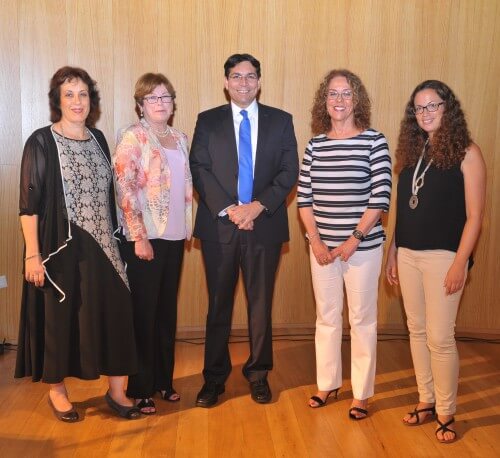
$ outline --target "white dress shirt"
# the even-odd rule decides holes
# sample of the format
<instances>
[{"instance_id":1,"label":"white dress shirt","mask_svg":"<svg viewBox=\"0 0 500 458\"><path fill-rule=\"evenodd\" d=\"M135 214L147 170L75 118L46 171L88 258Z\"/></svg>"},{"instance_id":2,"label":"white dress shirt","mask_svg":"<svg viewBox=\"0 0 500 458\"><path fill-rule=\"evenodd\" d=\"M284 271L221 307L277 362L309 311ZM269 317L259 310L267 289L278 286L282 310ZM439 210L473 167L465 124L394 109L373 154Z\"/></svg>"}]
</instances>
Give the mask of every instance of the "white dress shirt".
<instances>
[{"instance_id":1,"label":"white dress shirt","mask_svg":"<svg viewBox=\"0 0 500 458\"><path fill-rule=\"evenodd\" d=\"M251 132L252 160L252 170L255 171L256 149L258 134L258 105L255 98L254 101L245 109L247 112L249 120L250 120ZM239 157L239 128L243 117L241 114L242 108L231 101L231 105L237 150ZM228 207L220 211L218 215L221 217L226 216Z\"/></svg>"},{"instance_id":2,"label":"white dress shirt","mask_svg":"<svg viewBox=\"0 0 500 458\"><path fill-rule=\"evenodd\" d=\"M246 110L250 121L251 131L252 160L253 172L255 169L256 149L258 134L258 105L256 99L244 110ZM243 117L241 114L242 108L238 106L233 102L231 100L231 106L232 110L234 127L237 149L239 156L239 128Z\"/></svg>"}]
</instances>

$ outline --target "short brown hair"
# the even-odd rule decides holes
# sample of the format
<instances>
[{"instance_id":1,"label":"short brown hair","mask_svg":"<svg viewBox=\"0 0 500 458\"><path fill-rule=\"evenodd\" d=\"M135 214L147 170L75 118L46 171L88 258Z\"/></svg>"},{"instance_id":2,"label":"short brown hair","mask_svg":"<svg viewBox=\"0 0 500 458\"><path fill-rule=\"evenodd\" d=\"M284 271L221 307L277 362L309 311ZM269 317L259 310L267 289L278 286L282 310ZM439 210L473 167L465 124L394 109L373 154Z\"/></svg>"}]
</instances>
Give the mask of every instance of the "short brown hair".
<instances>
[{"instance_id":1,"label":"short brown hair","mask_svg":"<svg viewBox=\"0 0 500 458\"><path fill-rule=\"evenodd\" d=\"M367 91L360 78L355 74L345 69L335 69L326 74L315 94L313 105L311 112L312 115L311 128L314 135L324 134L331 130L331 120L326 107L326 103L328 88L331 80L336 77L345 77L353 91L354 113L354 121L357 128L365 130L370 127L371 103Z\"/></svg>"},{"instance_id":2,"label":"short brown hair","mask_svg":"<svg viewBox=\"0 0 500 458\"><path fill-rule=\"evenodd\" d=\"M60 121L62 114L60 107L60 86L66 82L70 82L75 79L79 79L87 85L89 91L90 107L89 114L85 122L87 126L94 126L100 115L100 108L99 106L100 98L96 83L89 75L86 71L78 67L64 66L56 71L51 80L49 92L50 120L54 123Z\"/></svg>"},{"instance_id":3,"label":"short brown hair","mask_svg":"<svg viewBox=\"0 0 500 458\"><path fill-rule=\"evenodd\" d=\"M166 88L170 95L175 98L175 90L173 86L166 76L161 73L153 73L149 72L142 75L137 81L135 85L135 89L134 98L136 102L136 112L140 118L141 117L141 113L137 105L143 106L143 100L146 95L151 93L157 87L163 84Z\"/></svg>"}]
</instances>

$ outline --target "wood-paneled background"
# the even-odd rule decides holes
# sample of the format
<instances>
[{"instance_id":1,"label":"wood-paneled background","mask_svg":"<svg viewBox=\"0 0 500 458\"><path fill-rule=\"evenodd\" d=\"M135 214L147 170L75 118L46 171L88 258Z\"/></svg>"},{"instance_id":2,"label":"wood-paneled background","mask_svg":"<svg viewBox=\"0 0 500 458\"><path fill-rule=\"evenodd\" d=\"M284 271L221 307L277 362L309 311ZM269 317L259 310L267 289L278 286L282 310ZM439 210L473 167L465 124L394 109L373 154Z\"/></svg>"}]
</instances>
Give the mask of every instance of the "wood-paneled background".
<instances>
[{"instance_id":1,"label":"wood-paneled background","mask_svg":"<svg viewBox=\"0 0 500 458\"><path fill-rule=\"evenodd\" d=\"M246 2L233 0L0 0L0 275L7 276L8 287L0 290L0 337L16 342L20 296L22 239L17 214L19 165L24 141L34 129L49 123L47 92L50 78L58 67L68 64L84 67L98 83L102 99L102 115L98 124L113 147L116 129L134 120L133 86L138 76L147 71L163 72L172 80L178 94L174 125L192 137L197 112L225 102L223 90L223 62L233 52L252 52L261 62L263 71L261 101L293 113L300 156L310 136L310 109L314 92L324 74L332 68L345 67L360 75L373 99L373 126L386 134L393 151L405 103L414 87L424 79L435 78L447 82L460 97L474 140L481 146L488 168L488 195L483 230L476 252L476 264L471 272L459 314L458 329L476 332L500 332L498 281L500 277L500 140L499 93L500 69L500 2L493 0L257 0ZM277 280L274 308L274 325L284 327L313 326L315 317L307 252L294 198L290 200L291 242L285 247ZM201 328L204 324L207 302L203 268L198 242L190 243L184 265L179 305L179 328ZM379 318L380 328L402 328L404 323L400 294L380 279ZM245 325L245 306L240 286L234 317L235 326ZM388 232L392 233L394 204L387 220Z\"/></svg>"}]
</instances>

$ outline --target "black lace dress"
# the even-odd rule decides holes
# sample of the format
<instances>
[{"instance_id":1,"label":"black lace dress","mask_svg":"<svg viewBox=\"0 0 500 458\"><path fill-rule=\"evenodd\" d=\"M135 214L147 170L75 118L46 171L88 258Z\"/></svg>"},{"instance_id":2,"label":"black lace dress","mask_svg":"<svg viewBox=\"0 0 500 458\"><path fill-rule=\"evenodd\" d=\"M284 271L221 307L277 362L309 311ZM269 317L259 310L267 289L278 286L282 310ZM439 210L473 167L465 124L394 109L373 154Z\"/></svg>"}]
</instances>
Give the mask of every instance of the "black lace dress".
<instances>
[{"instance_id":1,"label":"black lace dress","mask_svg":"<svg viewBox=\"0 0 500 458\"><path fill-rule=\"evenodd\" d=\"M37 288L24 280L17 362L15 377L32 376L34 381L41 380L48 383L57 383L70 376L94 380L101 375L127 375L135 373L137 368L130 293L123 263L119 254L117 242L113 237L113 221L114 215L112 177L108 151L103 134L93 128L90 140L78 141L64 138L47 128L38 130L29 138L24 149L21 174L20 215L39 215L39 238L46 277L44 288Z\"/></svg>"}]
</instances>

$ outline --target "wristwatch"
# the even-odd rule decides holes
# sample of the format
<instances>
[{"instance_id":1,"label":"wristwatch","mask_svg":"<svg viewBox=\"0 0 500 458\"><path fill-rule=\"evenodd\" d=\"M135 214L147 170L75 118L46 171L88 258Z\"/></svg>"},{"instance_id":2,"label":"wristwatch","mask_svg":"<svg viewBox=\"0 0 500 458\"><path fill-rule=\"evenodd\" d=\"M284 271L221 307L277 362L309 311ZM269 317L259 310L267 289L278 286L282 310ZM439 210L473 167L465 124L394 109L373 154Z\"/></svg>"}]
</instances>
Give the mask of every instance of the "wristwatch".
<instances>
[{"instance_id":1,"label":"wristwatch","mask_svg":"<svg viewBox=\"0 0 500 458\"><path fill-rule=\"evenodd\" d=\"M366 238L365 237L362 231L356 229L352 232L352 236L357 239L361 241L362 241Z\"/></svg>"}]
</instances>

